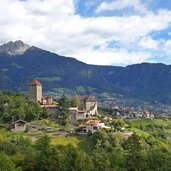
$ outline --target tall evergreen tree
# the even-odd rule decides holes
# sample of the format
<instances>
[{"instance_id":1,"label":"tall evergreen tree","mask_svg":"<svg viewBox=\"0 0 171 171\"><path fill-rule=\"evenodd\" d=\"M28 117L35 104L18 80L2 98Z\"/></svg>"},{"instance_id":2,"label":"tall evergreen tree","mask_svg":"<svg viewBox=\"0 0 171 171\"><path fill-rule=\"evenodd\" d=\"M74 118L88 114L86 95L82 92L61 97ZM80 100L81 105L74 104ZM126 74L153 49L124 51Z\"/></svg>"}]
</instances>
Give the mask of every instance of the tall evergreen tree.
<instances>
[{"instance_id":1,"label":"tall evergreen tree","mask_svg":"<svg viewBox=\"0 0 171 171\"><path fill-rule=\"evenodd\" d=\"M128 171L141 171L146 170L146 156L143 149L142 140L135 132L134 134L127 139L123 146L124 146L125 152L126 161L125 165L126 163L126 169L127 167Z\"/></svg>"},{"instance_id":2,"label":"tall evergreen tree","mask_svg":"<svg viewBox=\"0 0 171 171\"><path fill-rule=\"evenodd\" d=\"M59 106L59 108L57 112L57 115L61 117L63 121L64 126L66 124L69 113L70 102L68 98L66 96L62 96L59 100L58 102Z\"/></svg>"}]
</instances>

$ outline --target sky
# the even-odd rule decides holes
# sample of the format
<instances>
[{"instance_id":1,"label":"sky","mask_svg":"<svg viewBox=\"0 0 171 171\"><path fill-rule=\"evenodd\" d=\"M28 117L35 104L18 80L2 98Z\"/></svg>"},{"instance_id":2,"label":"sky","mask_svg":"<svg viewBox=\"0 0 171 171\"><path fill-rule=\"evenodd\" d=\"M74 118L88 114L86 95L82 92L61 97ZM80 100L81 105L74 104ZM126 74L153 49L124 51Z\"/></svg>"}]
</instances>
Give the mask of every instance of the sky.
<instances>
[{"instance_id":1,"label":"sky","mask_svg":"<svg viewBox=\"0 0 171 171\"><path fill-rule=\"evenodd\" d=\"M125 66L127 65L145 62L171 64L171 0L0 0L0 45L12 41L21 40L30 45L33 45L38 47L64 56L73 57L88 64Z\"/></svg>"}]
</instances>

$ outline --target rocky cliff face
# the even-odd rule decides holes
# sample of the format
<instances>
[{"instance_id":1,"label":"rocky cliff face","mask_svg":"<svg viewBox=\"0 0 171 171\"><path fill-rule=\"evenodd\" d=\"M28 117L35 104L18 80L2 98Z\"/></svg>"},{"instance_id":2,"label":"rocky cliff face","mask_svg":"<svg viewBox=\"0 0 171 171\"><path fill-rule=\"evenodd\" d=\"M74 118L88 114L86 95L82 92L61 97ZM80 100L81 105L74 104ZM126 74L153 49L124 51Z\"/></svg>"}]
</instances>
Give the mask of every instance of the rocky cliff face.
<instances>
[{"instance_id":1,"label":"rocky cliff face","mask_svg":"<svg viewBox=\"0 0 171 171\"><path fill-rule=\"evenodd\" d=\"M8 43L1 46L0 47L0 53L2 53L12 56L25 54L24 53L31 47L27 44L26 44L19 40L20 41L11 42L13 41L8 42Z\"/></svg>"}]
</instances>

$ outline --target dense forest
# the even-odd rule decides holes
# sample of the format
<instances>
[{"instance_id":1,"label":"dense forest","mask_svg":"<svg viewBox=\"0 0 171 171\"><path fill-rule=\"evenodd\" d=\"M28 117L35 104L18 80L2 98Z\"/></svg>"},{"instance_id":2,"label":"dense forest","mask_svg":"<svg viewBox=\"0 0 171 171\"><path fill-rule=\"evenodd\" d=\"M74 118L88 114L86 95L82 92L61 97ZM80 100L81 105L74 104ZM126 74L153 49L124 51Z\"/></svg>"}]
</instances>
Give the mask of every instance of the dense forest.
<instances>
[{"instance_id":1,"label":"dense forest","mask_svg":"<svg viewBox=\"0 0 171 171\"><path fill-rule=\"evenodd\" d=\"M0 91L0 121L1 123L5 123L17 120L18 119L22 119L28 121L39 119L46 117L47 117L47 111L39 106L37 103L31 102L29 101L27 96L24 95L19 93L15 93L4 91Z\"/></svg>"},{"instance_id":2,"label":"dense forest","mask_svg":"<svg viewBox=\"0 0 171 171\"><path fill-rule=\"evenodd\" d=\"M161 143L151 137L145 138L141 137L136 134L134 134L128 138L125 139L119 138L103 131L99 130L98 132L91 136L86 138L83 142L87 141L86 149L82 144L78 147L74 147L73 145L69 144L67 146L61 145L52 145L51 142L50 137L46 136L42 136L39 140L34 143L30 140L26 138L20 137L16 138L10 137L3 139L1 134L0 145L0 166L1 170L6 171L22 171L20 170L29 171L92 171L145 171L171 171L171 153L169 149Z\"/></svg>"}]
</instances>

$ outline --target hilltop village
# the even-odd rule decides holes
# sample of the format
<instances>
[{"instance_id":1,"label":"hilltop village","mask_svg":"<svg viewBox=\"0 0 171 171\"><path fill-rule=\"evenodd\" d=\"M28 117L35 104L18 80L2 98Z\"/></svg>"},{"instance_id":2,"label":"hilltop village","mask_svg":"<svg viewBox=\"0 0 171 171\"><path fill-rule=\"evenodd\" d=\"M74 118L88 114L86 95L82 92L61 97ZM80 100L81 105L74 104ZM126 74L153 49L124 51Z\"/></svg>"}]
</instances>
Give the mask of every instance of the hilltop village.
<instances>
[{"instance_id":1,"label":"hilltop village","mask_svg":"<svg viewBox=\"0 0 171 171\"><path fill-rule=\"evenodd\" d=\"M52 120L62 125L64 121L71 124L76 131L81 134L85 133L85 134L89 133L93 133L97 131L99 128L108 130L112 130L112 129L116 131L113 126L113 122L115 122L114 118L115 119L119 119L124 121L129 120L137 120L143 118L153 119L154 118L154 114L153 113L146 110L145 110L141 113L136 112L129 109L114 107L109 111L108 115L103 114L98 112L98 103L96 97L92 96L77 96L72 98L77 101L77 105L71 105L64 109L64 107L50 96L47 96L43 94L43 87L39 80L33 80L29 83L28 88L28 93L29 101L31 101L39 104L39 106L47 111L49 121L50 120ZM20 120L13 121L10 125L10 129L13 131L25 131L28 125L34 130L34 128L39 128L33 123L27 123L26 121L19 119ZM125 125L120 123L120 125L118 129L117 127L117 131L124 131L125 129ZM67 114L67 116L62 115L65 111ZM114 111L115 115L113 117L113 113L109 112ZM114 125L117 125L116 122Z\"/></svg>"}]
</instances>

